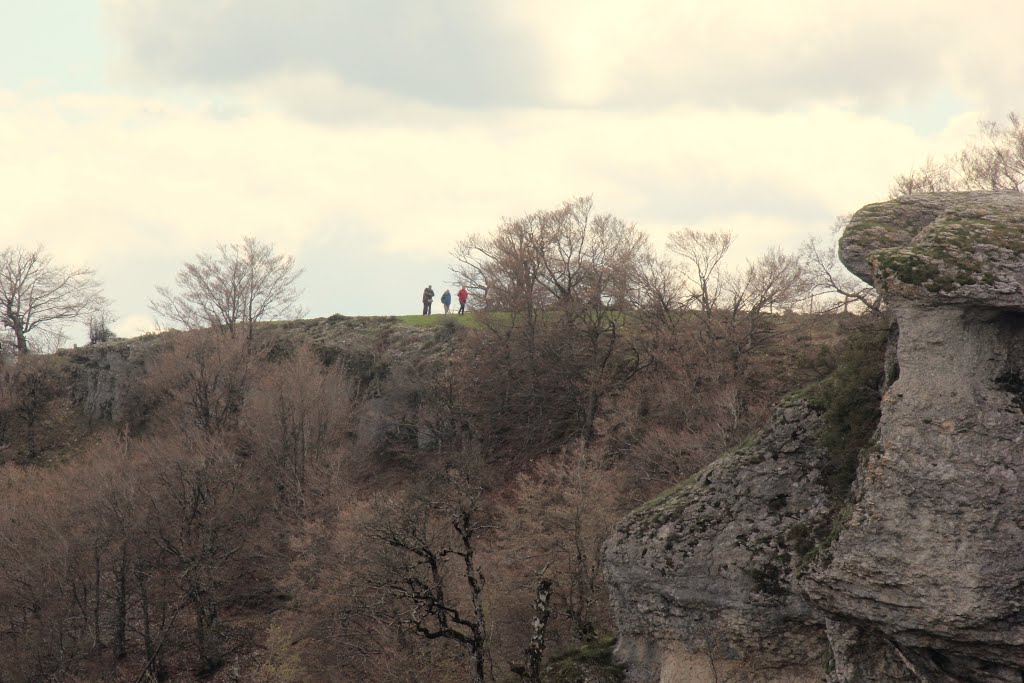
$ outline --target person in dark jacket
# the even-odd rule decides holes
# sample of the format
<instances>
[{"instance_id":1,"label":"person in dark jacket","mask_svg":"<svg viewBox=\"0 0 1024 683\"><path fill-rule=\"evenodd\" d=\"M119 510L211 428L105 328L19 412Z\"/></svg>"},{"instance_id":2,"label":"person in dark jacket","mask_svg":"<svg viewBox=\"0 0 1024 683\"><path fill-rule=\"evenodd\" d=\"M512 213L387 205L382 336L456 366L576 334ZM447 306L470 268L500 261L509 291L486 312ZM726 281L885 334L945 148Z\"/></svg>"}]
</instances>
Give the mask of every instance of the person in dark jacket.
<instances>
[{"instance_id":1,"label":"person in dark jacket","mask_svg":"<svg viewBox=\"0 0 1024 683\"><path fill-rule=\"evenodd\" d=\"M468 293L464 286L457 292L457 296L460 303L460 307L458 313L460 315L464 314L465 310L466 303L468 298Z\"/></svg>"},{"instance_id":2,"label":"person in dark jacket","mask_svg":"<svg viewBox=\"0 0 1024 683\"><path fill-rule=\"evenodd\" d=\"M440 300L443 305L444 309L444 314L447 315L449 314L451 301L451 295L450 290L446 289L442 295Z\"/></svg>"},{"instance_id":3,"label":"person in dark jacket","mask_svg":"<svg viewBox=\"0 0 1024 683\"><path fill-rule=\"evenodd\" d=\"M430 315L432 302L434 296L434 292L432 286L428 285L428 287L424 290L422 298L423 308L423 315Z\"/></svg>"}]
</instances>

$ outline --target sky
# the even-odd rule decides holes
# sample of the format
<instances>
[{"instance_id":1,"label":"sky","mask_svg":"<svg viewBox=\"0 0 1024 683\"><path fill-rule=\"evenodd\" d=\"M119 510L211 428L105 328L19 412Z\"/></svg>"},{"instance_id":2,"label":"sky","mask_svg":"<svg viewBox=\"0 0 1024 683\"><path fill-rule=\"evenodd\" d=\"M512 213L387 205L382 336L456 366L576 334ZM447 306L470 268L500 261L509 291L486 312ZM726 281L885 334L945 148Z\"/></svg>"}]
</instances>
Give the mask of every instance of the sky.
<instances>
[{"instance_id":1,"label":"sky","mask_svg":"<svg viewBox=\"0 0 1024 683\"><path fill-rule=\"evenodd\" d=\"M310 316L416 314L423 287L451 287L451 250L459 239L493 230L501 219L557 206L574 196L593 195L596 209L637 223L660 245L671 231L685 227L730 230L738 236L736 258L751 257L771 246L794 248L811 234L826 235L835 218L886 197L892 177L963 146L981 119L998 119L1024 105L1024 50L1018 49L1024 2L943 0L735 0L729 3L700 0L388 0L0 0L0 246L43 244L60 262L94 267L113 303L116 333L131 337L155 326L147 301L191 258L247 236L272 242L304 268L302 303Z\"/></svg>"}]
</instances>

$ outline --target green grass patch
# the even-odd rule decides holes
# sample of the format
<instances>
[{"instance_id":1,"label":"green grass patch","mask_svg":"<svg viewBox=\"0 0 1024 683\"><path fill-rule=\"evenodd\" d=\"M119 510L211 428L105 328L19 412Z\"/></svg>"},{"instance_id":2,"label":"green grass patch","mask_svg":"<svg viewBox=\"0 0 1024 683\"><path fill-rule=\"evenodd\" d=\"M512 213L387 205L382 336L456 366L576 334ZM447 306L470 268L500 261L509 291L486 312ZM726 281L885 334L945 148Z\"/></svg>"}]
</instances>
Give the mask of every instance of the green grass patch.
<instances>
[{"instance_id":1,"label":"green grass patch","mask_svg":"<svg viewBox=\"0 0 1024 683\"><path fill-rule=\"evenodd\" d=\"M448 315L441 314L421 315L388 316L382 319L393 319L402 324L413 327L438 328L448 325L455 325L472 329L478 329L482 327L475 314L458 315L453 313Z\"/></svg>"},{"instance_id":2,"label":"green grass patch","mask_svg":"<svg viewBox=\"0 0 1024 683\"><path fill-rule=\"evenodd\" d=\"M552 683L625 683L626 667L614 660L613 651L617 641L614 637L606 637L586 644L576 649L568 651L554 657L543 670L543 680Z\"/></svg>"}]
</instances>

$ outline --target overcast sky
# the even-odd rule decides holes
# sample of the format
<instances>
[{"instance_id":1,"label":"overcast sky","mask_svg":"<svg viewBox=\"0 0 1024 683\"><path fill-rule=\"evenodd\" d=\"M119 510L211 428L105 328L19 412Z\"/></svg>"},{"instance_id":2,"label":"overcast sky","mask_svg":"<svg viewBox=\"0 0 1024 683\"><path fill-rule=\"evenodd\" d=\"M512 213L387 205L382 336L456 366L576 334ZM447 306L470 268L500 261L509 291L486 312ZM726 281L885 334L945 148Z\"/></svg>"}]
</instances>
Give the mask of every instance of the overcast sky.
<instances>
[{"instance_id":1,"label":"overcast sky","mask_svg":"<svg viewBox=\"0 0 1024 683\"><path fill-rule=\"evenodd\" d=\"M563 199L593 193L597 209L637 222L660 242L678 227L725 228L738 233L741 257L775 244L793 248L810 233L824 234L835 217L885 197L891 177L962 145L980 118L1001 118L1024 98L1024 50L1018 49L1024 4L999 1L807 0L516 0L0 0L0 244L44 245L64 262L93 265L113 298L119 334L132 336L153 325L147 302L157 284L170 284L183 261L249 234L275 243L305 267L303 303L312 315L417 313L424 285L448 286L449 253L456 239L493 229L500 218L557 206Z\"/></svg>"}]
</instances>

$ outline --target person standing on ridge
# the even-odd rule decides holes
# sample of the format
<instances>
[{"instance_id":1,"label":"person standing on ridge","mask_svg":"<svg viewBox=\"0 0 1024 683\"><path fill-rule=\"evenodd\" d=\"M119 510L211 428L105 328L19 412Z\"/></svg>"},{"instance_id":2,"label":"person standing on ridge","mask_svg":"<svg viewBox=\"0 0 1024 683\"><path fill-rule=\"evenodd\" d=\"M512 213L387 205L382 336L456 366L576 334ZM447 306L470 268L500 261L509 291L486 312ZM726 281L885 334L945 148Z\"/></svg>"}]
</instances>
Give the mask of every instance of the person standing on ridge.
<instances>
[{"instance_id":1,"label":"person standing on ridge","mask_svg":"<svg viewBox=\"0 0 1024 683\"><path fill-rule=\"evenodd\" d=\"M431 314L431 308L434 292L431 285L427 285L429 286L424 290L422 298L423 308L423 315L426 316Z\"/></svg>"},{"instance_id":2,"label":"person standing on ridge","mask_svg":"<svg viewBox=\"0 0 1024 683\"><path fill-rule=\"evenodd\" d=\"M465 310L466 303L468 298L468 292L463 285L457 293L457 297L460 303L460 307L458 313L460 315L464 314Z\"/></svg>"},{"instance_id":3,"label":"person standing on ridge","mask_svg":"<svg viewBox=\"0 0 1024 683\"><path fill-rule=\"evenodd\" d=\"M450 290L446 289L442 295L440 300L443 305L444 309L444 314L448 315L450 311L451 297Z\"/></svg>"}]
</instances>

